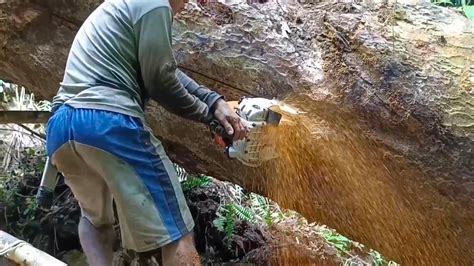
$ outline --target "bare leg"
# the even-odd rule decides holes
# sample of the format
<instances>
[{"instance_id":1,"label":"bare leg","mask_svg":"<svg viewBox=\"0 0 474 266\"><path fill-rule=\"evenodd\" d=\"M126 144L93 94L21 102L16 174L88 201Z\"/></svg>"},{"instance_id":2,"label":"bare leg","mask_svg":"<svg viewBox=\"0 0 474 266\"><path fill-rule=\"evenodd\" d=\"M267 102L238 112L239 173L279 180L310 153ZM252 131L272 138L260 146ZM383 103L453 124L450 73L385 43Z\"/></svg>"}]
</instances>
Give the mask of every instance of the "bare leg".
<instances>
[{"instance_id":1,"label":"bare leg","mask_svg":"<svg viewBox=\"0 0 474 266\"><path fill-rule=\"evenodd\" d=\"M173 265L201 265L199 256L196 250L192 233L185 236L179 240L174 242L167 245L162 248L162 260L164 266Z\"/></svg>"},{"instance_id":2,"label":"bare leg","mask_svg":"<svg viewBox=\"0 0 474 266\"><path fill-rule=\"evenodd\" d=\"M114 231L112 225L99 228L94 227L86 218L81 218L79 225L79 236L81 244L90 266L105 266L112 265L113 255Z\"/></svg>"}]
</instances>

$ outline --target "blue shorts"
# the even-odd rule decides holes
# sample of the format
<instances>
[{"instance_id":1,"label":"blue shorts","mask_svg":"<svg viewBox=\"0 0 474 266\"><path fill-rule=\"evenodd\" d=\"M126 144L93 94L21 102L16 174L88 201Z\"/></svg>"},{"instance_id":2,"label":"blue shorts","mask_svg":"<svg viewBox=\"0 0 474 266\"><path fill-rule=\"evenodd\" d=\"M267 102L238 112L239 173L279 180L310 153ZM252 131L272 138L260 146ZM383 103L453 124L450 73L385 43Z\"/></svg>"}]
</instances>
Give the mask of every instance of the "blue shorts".
<instances>
[{"instance_id":1,"label":"blue shorts","mask_svg":"<svg viewBox=\"0 0 474 266\"><path fill-rule=\"evenodd\" d=\"M47 150L52 163L64 176L66 184L70 187L81 208L83 214L94 226L111 225L114 221L112 200L116 204L124 248L140 252L150 251L177 240L192 231L194 223L182 191L174 166L166 154L160 141L153 135L151 130L140 119L122 114L101 110L74 108L65 104L55 112L48 122L47 137Z\"/></svg>"}]
</instances>

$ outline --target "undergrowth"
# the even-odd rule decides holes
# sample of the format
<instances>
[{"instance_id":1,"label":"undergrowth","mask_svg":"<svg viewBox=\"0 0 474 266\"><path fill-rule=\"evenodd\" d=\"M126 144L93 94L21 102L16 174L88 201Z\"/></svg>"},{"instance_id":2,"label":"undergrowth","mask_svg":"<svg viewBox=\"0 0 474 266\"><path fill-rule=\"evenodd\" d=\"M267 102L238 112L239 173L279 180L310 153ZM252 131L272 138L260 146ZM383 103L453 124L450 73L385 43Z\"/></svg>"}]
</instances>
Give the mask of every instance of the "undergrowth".
<instances>
[{"instance_id":1,"label":"undergrowth","mask_svg":"<svg viewBox=\"0 0 474 266\"><path fill-rule=\"evenodd\" d=\"M230 201L221 205L217 213L217 218L214 220L214 224L220 231L225 233L228 244L232 242L235 233L236 222L245 221L252 224L257 224L266 227L272 226L276 217L282 217L282 214L277 212L274 208L272 208L267 199L262 196L252 193L246 195L242 195L239 201Z\"/></svg>"},{"instance_id":2,"label":"undergrowth","mask_svg":"<svg viewBox=\"0 0 474 266\"><path fill-rule=\"evenodd\" d=\"M37 156L38 152L31 148L27 148L20 152L22 155L20 161L16 163L14 169L7 171L3 171L0 178L0 201L3 215L0 218L6 229L20 239L31 240L39 226L38 216L40 212L35 196L34 196L37 188L36 183L39 183L44 166L45 160L45 156L42 152Z\"/></svg>"},{"instance_id":3,"label":"undergrowth","mask_svg":"<svg viewBox=\"0 0 474 266\"><path fill-rule=\"evenodd\" d=\"M209 177L207 176L198 176L200 177L189 176L185 181L181 183L182 188L184 192L188 192L196 188L203 188L208 187L211 183L211 181Z\"/></svg>"},{"instance_id":4,"label":"undergrowth","mask_svg":"<svg viewBox=\"0 0 474 266\"><path fill-rule=\"evenodd\" d=\"M322 235L325 240L333 245L337 250L339 256L341 257L346 254L347 254L351 251L352 241L346 237L331 230L326 230L328 231L324 231Z\"/></svg>"},{"instance_id":5,"label":"undergrowth","mask_svg":"<svg viewBox=\"0 0 474 266\"><path fill-rule=\"evenodd\" d=\"M224 199L216 213L216 219L214 219L213 224L219 231L225 233L227 243L230 247L235 234L236 224L241 221L245 221L254 224L258 224L268 226L272 225L276 214L276 210L265 197L253 193L245 194L239 186L233 185L226 185L225 189L229 191L228 197L223 197ZM175 168L182 186L183 192L187 193L196 188L205 188L210 186L212 182L211 177L204 175L200 175L198 176L187 174L184 168L176 164L175 163Z\"/></svg>"}]
</instances>

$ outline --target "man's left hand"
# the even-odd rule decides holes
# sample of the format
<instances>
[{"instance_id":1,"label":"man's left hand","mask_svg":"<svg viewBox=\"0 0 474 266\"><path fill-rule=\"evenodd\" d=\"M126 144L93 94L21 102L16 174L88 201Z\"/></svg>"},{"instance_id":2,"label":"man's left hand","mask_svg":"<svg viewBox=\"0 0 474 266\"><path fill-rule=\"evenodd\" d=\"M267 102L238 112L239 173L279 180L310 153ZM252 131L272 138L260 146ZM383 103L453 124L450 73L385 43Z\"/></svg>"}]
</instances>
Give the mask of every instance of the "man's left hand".
<instances>
[{"instance_id":1,"label":"man's left hand","mask_svg":"<svg viewBox=\"0 0 474 266\"><path fill-rule=\"evenodd\" d=\"M233 139L234 141L243 139L247 134L248 130L242 122L241 118L236 114L224 100L220 99L215 104L214 112L214 116L217 120L224 128L229 135L233 135Z\"/></svg>"}]
</instances>

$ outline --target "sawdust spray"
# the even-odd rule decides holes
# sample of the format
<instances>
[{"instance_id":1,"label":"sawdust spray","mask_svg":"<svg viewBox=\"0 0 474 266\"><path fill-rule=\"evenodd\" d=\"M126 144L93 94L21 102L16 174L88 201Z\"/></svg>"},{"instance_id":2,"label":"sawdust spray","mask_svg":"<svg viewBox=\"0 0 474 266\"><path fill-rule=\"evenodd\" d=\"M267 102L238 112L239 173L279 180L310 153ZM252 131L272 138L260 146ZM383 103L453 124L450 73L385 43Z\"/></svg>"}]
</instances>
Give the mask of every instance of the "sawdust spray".
<instances>
[{"instance_id":1,"label":"sawdust spray","mask_svg":"<svg viewBox=\"0 0 474 266\"><path fill-rule=\"evenodd\" d=\"M362 130L349 116L324 110L324 120L317 117L323 109L310 111L290 124L267 128L267 135L276 145L279 158L270 162L263 167L266 194L285 208L297 210L310 220L325 224L350 238L378 251L389 258L403 265L468 265L466 253L469 248L464 246L457 238L455 225L448 217L452 209L447 205L443 210L437 210L432 203L436 202L437 208L441 205L439 196L427 186L421 189L420 173L399 158L390 157L385 151L362 135ZM299 262L288 252L282 255L281 264L286 264L289 256L294 264L307 264L307 262ZM287 104L303 109L304 103L293 100Z\"/></svg>"}]
</instances>

